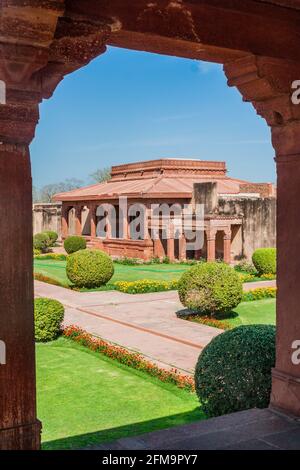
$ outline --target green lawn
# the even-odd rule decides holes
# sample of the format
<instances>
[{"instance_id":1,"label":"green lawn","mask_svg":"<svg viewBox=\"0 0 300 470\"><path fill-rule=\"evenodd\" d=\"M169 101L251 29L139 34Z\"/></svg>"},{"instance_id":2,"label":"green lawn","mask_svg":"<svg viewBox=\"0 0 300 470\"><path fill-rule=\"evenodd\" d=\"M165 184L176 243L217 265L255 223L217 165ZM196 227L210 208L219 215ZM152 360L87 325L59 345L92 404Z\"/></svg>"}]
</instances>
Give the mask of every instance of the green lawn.
<instances>
[{"instance_id":1,"label":"green lawn","mask_svg":"<svg viewBox=\"0 0 300 470\"><path fill-rule=\"evenodd\" d=\"M222 322L226 322L232 328L242 325L259 324L276 324L276 299L272 298L268 298L255 301L244 302L240 303L238 307L233 310L229 315L225 316L223 315L216 318ZM189 320L194 322L203 323L200 317L194 316L190 316ZM211 324L212 327L216 325ZM222 328L222 325L219 326Z\"/></svg>"},{"instance_id":2,"label":"green lawn","mask_svg":"<svg viewBox=\"0 0 300 470\"><path fill-rule=\"evenodd\" d=\"M42 440L44 449L73 449L125 437L192 422L204 418L195 394L179 389L171 384L166 384L145 374L127 367L91 351L64 338L57 339L57 341L45 344L37 344L38 415L43 424Z\"/></svg>"},{"instance_id":3,"label":"green lawn","mask_svg":"<svg viewBox=\"0 0 300 470\"><path fill-rule=\"evenodd\" d=\"M131 266L114 263L115 273L110 283L113 283L119 281L134 281L142 279L172 281L170 280L179 279L183 272L184 272L191 267L187 265L170 265L166 264L148 265ZM34 260L34 271L57 280L64 284L70 284L65 271L66 265L66 261L46 260Z\"/></svg>"},{"instance_id":4,"label":"green lawn","mask_svg":"<svg viewBox=\"0 0 300 470\"><path fill-rule=\"evenodd\" d=\"M276 299L272 298L268 299L264 299L256 301L246 302L241 303L233 312L233 318L230 318L227 320L233 327L241 325L258 324L271 324L275 325L276 319Z\"/></svg>"}]
</instances>

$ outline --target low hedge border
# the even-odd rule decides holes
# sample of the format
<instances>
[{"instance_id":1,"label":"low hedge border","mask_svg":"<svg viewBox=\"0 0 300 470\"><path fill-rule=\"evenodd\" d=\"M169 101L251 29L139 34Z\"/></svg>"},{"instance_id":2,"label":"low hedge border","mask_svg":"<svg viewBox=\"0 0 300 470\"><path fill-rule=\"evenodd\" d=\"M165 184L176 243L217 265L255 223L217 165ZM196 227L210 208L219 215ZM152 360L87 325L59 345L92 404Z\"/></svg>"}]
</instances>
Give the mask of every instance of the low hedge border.
<instances>
[{"instance_id":1,"label":"low hedge border","mask_svg":"<svg viewBox=\"0 0 300 470\"><path fill-rule=\"evenodd\" d=\"M259 300L269 298L275 298L277 294L277 288L275 287L265 287L263 288L259 288L253 289L243 293L243 294L242 302L245 302Z\"/></svg>"},{"instance_id":2,"label":"low hedge border","mask_svg":"<svg viewBox=\"0 0 300 470\"><path fill-rule=\"evenodd\" d=\"M224 330L229 330L235 328L235 326L233 326L225 319L210 318L209 316L203 316L192 314L180 314L180 311L177 315L179 318L212 327ZM248 302L260 300L270 298L276 298L277 288L258 288L248 291L249 292L244 292L242 302Z\"/></svg>"},{"instance_id":3,"label":"low hedge border","mask_svg":"<svg viewBox=\"0 0 300 470\"><path fill-rule=\"evenodd\" d=\"M159 292L173 290L177 290L178 286L178 280L166 281L159 281L143 279L143 280L134 281L130 282L123 281L115 282L114 285L118 291L125 293L132 294L148 293L155 292Z\"/></svg>"},{"instance_id":4,"label":"low hedge border","mask_svg":"<svg viewBox=\"0 0 300 470\"><path fill-rule=\"evenodd\" d=\"M96 338L82 329L75 326L69 326L64 329L63 336L70 339L83 346L93 351L104 355L120 363L137 370L145 372L150 375L157 378L161 381L167 383L171 383L177 386L178 388L187 390L191 392L195 392L195 385L193 377L182 374L176 369L166 370L161 368L147 360L140 354L130 351L122 347L114 345L100 338Z\"/></svg>"},{"instance_id":5,"label":"low hedge border","mask_svg":"<svg viewBox=\"0 0 300 470\"><path fill-rule=\"evenodd\" d=\"M47 283L53 285L69 289L71 287L66 284L64 284L57 280L50 277L44 275L40 273L36 273L35 271L34 275L34 279L38 281Z\"/></svg>"},{"instance_id":6,"label":"low hedge border","mask_svg":"<svg viewBox=\"0 0 300 470\"><path fill-rule=\"evenodd\" d=\"M230 323L225 320L220 320L206 316L187 315L179 318L183 318L186 320L191 321L215 328L223 330L229 330L233 328L230 324Z\"/></svg>"},{"instance_id":7,"label":"low hedge border","mask_svg":"<svg viewBox=\"0 0 300 470\"><path fill-rule=\"evenodd\" d=\"M40 254L34 256L35 261L36 260L49 260L62 261L66 261L67 257L67 255L59 253L49 253L44 255Z\"/></svg>"}]
</instances>

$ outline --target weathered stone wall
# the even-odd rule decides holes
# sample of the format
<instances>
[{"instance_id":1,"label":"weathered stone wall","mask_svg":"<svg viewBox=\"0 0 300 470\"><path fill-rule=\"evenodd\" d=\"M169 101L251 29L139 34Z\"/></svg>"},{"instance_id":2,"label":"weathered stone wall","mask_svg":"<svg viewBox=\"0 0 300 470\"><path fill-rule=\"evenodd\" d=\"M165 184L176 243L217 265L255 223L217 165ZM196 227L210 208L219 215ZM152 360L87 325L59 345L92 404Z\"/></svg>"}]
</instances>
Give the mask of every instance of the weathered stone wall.
<instances>
[{"instance_id":1,"label":"weathered stone wall","mask_svg":"<svg viewBox=\"0 0 300 470\"><path fill-rule=\"evenodd\" d=\"M60 240L61 236L61 211L62 205L59 203L45 203L41 204L33 204L33 233L35 234L47 230L49 230L57 232Z\"/></svg>"},{"instance_id":2,"label":"weathered stone wall","mask_svg":"<svg viewBox=\"0 0 300 470\"><path fill-rule=\"evenodd\" d=\"M243 222L242 226L236 234L232 244L233 256L235 260L246 258L250 260L254 250L261 247L272 247L276 246L276 198L244 199L239 199L219 199L219 215L226 215L235 216L242 218Z\"/></svg>"}]
</instances>

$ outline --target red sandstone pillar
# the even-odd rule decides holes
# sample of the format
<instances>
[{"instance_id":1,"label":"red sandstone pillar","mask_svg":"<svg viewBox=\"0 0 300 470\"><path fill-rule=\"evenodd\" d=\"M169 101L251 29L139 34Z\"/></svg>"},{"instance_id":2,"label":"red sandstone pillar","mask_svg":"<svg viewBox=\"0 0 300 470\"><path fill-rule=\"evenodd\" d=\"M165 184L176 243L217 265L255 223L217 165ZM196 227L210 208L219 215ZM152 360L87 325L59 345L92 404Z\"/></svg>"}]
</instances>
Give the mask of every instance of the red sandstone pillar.
<instances>
[{"instance_id":1,"label":"red sandstone pillar","mask_svg":"<svg viewBox=\"0 0 300 470\"><path fill-rule=\"evenodd\" d=\"M223 240L224 244L224 262L228 264L232 263L231 262L231 229L228 229L230 230L224 232L224 236Z\"/></svg>"},{"instance_id":2,"label":"red sandstone pillar","mask_svg":"<svg viewBox=\"0 0 300 470\"><path fill-rule=\"evenodd\" d=\"M148 240L150 238L149 235L149 214L150 212L147 207L145 207L144 214L144 240Z\"/></svg>"},{"instance_id":3,"label":"red sandstone pillar","mask_svg":"<svg viewBox=\"0 0 300 470\"><path fill-rule=\"evenodd\" d=\"M91 239L95 239L97 235L96 234L96 230L97 220L96 213L97 207L95 204L91 204L93 205L90 205L90 212L91 230Z\"/></svg>"},{"instance_id":4,"label":"red sandstone pillar","mask_svg":"<svg viewBox=\"0 0 300 470\"><path fill-rule=\"evenodd\" d=\"M185 261L186 259L186 253L187 247L186 238L183 232L179 240L179 257L180 261Z\"/></svg>"},{"instance_id":5,"label":"red sandstone pillar","mask_svg":"<svg viewBox=\"0 0 300 470\"><path fill-rule=\"evenodd\" d=\"M81 206L76 206L75 209L75 232L77 236L82 236L82 229L81 212Z\"/></svg>"},{"instance_id":6,"label":"red sandstone pillar","mask_svg":"<svg viewBox=\"0 0 300 470\"><path fill-rule=\"evenodd\" d=\"M214 231L207 231L207 261L210 262L215 261L216 255L216 232Z\"/></svg>"},{"instance_id":7,"label":"red sandstone pillar","mask_svg":"<svg viewBox=\"0 0 300 470\"><path fill-rule=\"evenodd\" d=\"M106 217L106 239L111 239L112 237L112 233L111 218L111 214L109 210L108 213Z\"/></svg>"},{"instance_id":8,"label":"red sandstone pillar","mask_svg":"<svg viewBox=\"0 0 300 470\"><path fill-rule=\"evenodd\" d=\"M128 219L128 204L127 197L125 197L121 196L119 200L119 218L121 226L121 237L125 240L129 239L130 237Z\"/></svg>"},{"instance_id":9,"label":"red sandstone pillar","mask_svg":"<svg viewBox=\"0 0 300 470\"><path fill-rule=\"evenodd\" d=\"M167 241L167 255L170 260L170 261L174 261L175 257L175 247L174 238L168 238Z\"/></svg>"},{"instance_id":10,"label":"red sandstone pillar","mask_svg":"<svg viewBox=\"0 0 300 470\"><path fill-rule=\"evenodd\" d=\"M284 127L273 128L273 144L277 151L277 190L278 194L277 209L277 282L278 286L277 305L277 335L276 366L273 372L271 402L271 406L296 416L300 417L300 350L299 346L300 338L300 263L299 255L300 251L300 211L299 207L300 199L300 121L294 121Z\"/></svg>"},{"instance_id":11,"label":"red sandstone pillar","mask_svg":"<svg viewBox=\"0 0 300 470\"><path fill-rule=\"evenodd\" d=\"M154 238L154 257L161 258L162 258L166 255L165 254L161 239L160 240L159 236L158 236Z\"/></svg>"},{"instance_id":12,"label":"red sandstone pillar","mask_svg":"<svg viewBox=\"0 0 300 470\"><path fill-rule=\"evenodd\" d=\"M174 227L172 223L171 224L167 231L167 257L171 260L169 261L174 261L175 257L175 250L174 231Z\"/></svg>"},{"instance_id":13,"label":"red sandstone pillar","mask_svg":"<svg viewBox=\"0 0 300 470\"><path fill-rule=\"evenodd\" d=\"M0 149L0 238L2 242L2 248L0 252L0 280L1 292L0 315L0 340L4 342L6 347L6 364L0 366L0 449L38 449L40 445L40 423L37 419L36 412L34 332L33 319L33 281L32 258L32 187L29 151L26 145L1 144Z\"/></svg>"},{"instance_id":14,"label":"red sandstone pillar","mask_svg":"<svg viewBox=\"0 0 300 470\"><path fill-rule=\"evenodd\" d=\"M68 236L69 231L68 224L68 209L63 204L62 213L61 229L62 231L62 240L66 239Z\"/></svg>"}]
</instances>

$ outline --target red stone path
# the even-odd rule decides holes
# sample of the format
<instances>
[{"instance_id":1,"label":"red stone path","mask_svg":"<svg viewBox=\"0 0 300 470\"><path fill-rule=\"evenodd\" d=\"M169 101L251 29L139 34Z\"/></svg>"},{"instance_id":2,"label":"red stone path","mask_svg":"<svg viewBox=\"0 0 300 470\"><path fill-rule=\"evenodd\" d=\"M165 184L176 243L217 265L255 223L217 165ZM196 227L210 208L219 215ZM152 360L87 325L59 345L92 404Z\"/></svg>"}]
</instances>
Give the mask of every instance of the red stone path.
<instances>
[{"instance_id":1,"label":"red stone path","mask_svg":"<svg viewBox=\"0 0 300 470\"><path fill-rule=\"evenodd\" d=\"M175 291L150 294L130 295L115 291L82 293L35 281L35 296L54 298L62 302L66 308L65 319L65 325L77 325L94 335L101 337L109 341L141 353L146 357L166 368L174 367L188 373L192 373L200 352L214 337L223 331L199 324L187 322L176 317L176 313L182 306ZM267 281L267 285L274 285L274 281ZM251 288L258 287L251 283ZM245 291L249 287L245 285Z\"/></svg>"}]
</instances>

